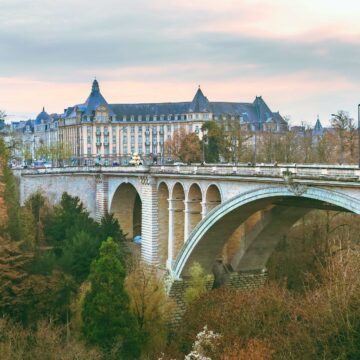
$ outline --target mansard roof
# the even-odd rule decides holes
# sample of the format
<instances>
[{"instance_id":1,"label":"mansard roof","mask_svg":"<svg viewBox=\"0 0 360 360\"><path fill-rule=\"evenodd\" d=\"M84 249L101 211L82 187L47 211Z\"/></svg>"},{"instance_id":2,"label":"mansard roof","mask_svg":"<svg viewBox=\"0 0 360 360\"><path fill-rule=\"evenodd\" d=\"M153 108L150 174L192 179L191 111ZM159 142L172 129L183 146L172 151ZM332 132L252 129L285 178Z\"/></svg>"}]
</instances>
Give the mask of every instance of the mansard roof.
<instances>
[{"instance_id":1,"label":"mansard roof","mask_svg":"<svg viewBox=\"0 0 360 360\"><path fill-rule=\"evenodd\" d=\"M181 114L188 113L189 107L190 102L183 102L173 103L170 102L166 103L151 103L129 104L111 104L110 106L116 115L120 117L123 116L137 116L141 115L144 116L148 115L152 116L156 115L157 116L171 114Z\"/></svg>"},{"instance_id":2,"label":"mansard roof","mask_svg":"<svg viewBox=\"0 0 360 360\"><path fill-rule=\"evenodd\" d=\"M137 119L140 115L144 120L146 116L176 115L192 113L201 113L205 112L214 114L215 116L226 115L241 117L245 122L258 123L265 123L269 118L278 123L286 124L286 122L279 113L272 112L261 96L255 98L254 102L250 103L232 102L219 102L209 101L200 88L198 88L192 101L180 102L150 103L128 104L108 104L100 92L98 81L94 79L92 87L91 93L85 103L73 106L66 109L63 116L68 118L75 117L78 110L89 116L93 115L98 106L103 105L109 110L109 115L112 116L116 115L118 121L125 117L129 117L133 116Z\"/></svg>"}]
</instances>

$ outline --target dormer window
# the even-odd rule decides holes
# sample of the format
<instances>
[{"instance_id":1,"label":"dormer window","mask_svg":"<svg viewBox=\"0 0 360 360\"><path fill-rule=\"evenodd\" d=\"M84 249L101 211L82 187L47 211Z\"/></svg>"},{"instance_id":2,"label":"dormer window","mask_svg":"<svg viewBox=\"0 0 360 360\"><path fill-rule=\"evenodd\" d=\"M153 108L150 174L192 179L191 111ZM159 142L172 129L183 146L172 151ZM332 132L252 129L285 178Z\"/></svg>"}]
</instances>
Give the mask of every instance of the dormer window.
<instances>
[{"instance_id":1,"label":"dormer window","mask_svg":"<svg viewBox=\"0 0 360 360\"><path fill-rule=\"evenodd\" d=\"M123 116L123 121L126 122L126 115Z\"/></svg>"},{"instance_id":2,"label":"dormer window","mask_svg":"<svg viewBox=\"0 0 360 360\"><path fill-rule=\"evenodd\" d=\"M149 121L150 119L150 115L146 115L146 121Z\"/></svg>"},{"instance_id":3,"label":"dormer window","mask_svg":"<svg viewBox=\"0 0 360 360\"><path fill-rule=\"evenodd\" d=\"M130 120L132 123L134 120L134 115L131 115Z\"/></svg>"}]
</instances>

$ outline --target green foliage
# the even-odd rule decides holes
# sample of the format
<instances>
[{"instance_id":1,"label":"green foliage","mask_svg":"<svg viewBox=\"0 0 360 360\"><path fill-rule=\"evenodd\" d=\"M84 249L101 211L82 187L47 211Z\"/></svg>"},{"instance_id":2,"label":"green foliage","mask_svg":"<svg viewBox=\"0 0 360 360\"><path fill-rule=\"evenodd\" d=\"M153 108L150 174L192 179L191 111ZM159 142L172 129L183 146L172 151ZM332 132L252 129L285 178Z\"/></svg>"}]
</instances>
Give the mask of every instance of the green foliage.
<instances>
[{"instance_id":1,"label":"green foliage","mask_svg":"<svg viewBox=\"0 0 360 360\"><path fill-rule=\"evenodd\" d=\"M55 207L54 212L46 220L45 233L49 241L56 246L61 246L61 242L72 239L77 232L84 229L88 232L97 234L97 223L91 218L78 197L71 197L67 192L63 193L61 201L59 205Z\"/></svg>"},{"instance_id":2,"label":"green foliage","mask_svg":"<svg viewBox=\"0 0 360 360\"><path fill-rule=\"evenodd\" d=\"M118 250L118 245L109 237L101 246L99 258L93 261L89 278L91 285L91 289L86 296L83 311L83 332L89 343L99 345L107 351L116 348L121 359L136 359L140 354L139 342L135 324L135 320L131 313L129 307L129 298L124 288L125 270L117 256Z\"/></svg>"},{"instance_id":3,"label":"green foliage","mask_svg":"<svg viewBox=\"0 0 360 360\"><path fill-rule=\"evenodd\" d=\"M210 163L215 163L219 162L222 149L222 145L224 137L220 127L215 121L207 121L202 127L202 131L207 131L207 143L205 147L205 162Z\"/></svg>"},{"instance_id":4,"label":"green foliage","mask_svg":"<svg viewBox=\"0 0 360 360\"><path fill-rule=\"evenodd\" d=\"M7 223L7 227L5 231L13 240L17 241L21 239L22 237L21 215L19 203L19 199L18 188L15 178L10 170L7 165L8 163L9 155L3 140L0 136L0 183L5 185L3 196L6 206L8 219Z\"/></svg>"},{"instance_id":5,"label":"green foliage","mask_svg":"<svg viewBox=\"0 0 360 360\"><path fill-rule=\"evenodd\" d=\"M189 285L186 289L184 295L184 299L187 304L190 304L202 296L207 290L206 285L209 279L209 276L205 274L204 270L199 263L195 262L191 266L189 272L190 274Z\"/></svg>"},{"instance_id":6,"label":"green foliage","mask_svg":"<svg viewBox=\"0 0 360 360\"><path fill-rule=\"evenodd\" d=\"M87 277L89 273L90 269L90 265L92 261L98 254L98 247L99 247L97 239L87 232L80 229L69 241L67 241L62 249L62 255L59 260L61 268L73 275L76 281L79 283L83 282Z\"/></svg>"},{"instance_id":7,"label":"green foliage","mask_svg":"<svg viewBox=\"0 0 360 360\"><path fill-rule=\"evenodd\" d=\"M24 239L29 248L35 249L36 246L42 246L46 245L44 230L44 224L46 216L50 210L47 200L41 192L36 192L29 197L25 202L25 206L22 210L22 224L25 230Z\"/></svg>"}]
</instances>

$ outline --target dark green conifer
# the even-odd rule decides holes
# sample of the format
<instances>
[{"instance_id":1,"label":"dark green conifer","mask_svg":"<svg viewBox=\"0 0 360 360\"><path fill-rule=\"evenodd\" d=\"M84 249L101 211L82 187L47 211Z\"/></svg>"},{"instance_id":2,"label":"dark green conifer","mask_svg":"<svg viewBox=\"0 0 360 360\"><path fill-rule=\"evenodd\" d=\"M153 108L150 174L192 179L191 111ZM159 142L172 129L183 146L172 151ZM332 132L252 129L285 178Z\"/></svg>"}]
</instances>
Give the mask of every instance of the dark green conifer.
<instances>
[{"instance_id":1,"label":"dark green conifer","mask_svg":"<svg viewBox=\"0 0 360 360\"><path fill-rule=\"evenodd\" d=\"M93 261L89 278L91 282L91 290L86 296L82 313L83 319L83 332L89 343L99 345L109 354L115 355L122 359L137 359L140 354L140 346L134 318L129 309L129 298L124 288L125 271L123 266L117 255L119 250L117 245L110 237L101 245L99 258Z\"/></svg>"}]
</instances>

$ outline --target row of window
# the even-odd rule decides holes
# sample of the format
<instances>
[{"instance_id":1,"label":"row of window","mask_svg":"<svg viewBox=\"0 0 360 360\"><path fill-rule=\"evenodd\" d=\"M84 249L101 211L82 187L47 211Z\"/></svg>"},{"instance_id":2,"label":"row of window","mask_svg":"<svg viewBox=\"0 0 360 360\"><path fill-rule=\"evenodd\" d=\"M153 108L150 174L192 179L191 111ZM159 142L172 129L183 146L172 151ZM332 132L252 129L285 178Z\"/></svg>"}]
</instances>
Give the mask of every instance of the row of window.
<instances>
[{"instance_id":1,"label":"row of window","mask_svg":"<svg viewBox=\"0 0 360 360\"><path fill-rule=\"evenodd\" d=\"M130 149L127 144L124 144L122 154L129 154L129 150L130 150L131 155L132 154L136 152L141 155L144 154L144 148L142 144L139 144L136 148L135 145L130 145ZM152 146L148 145L145 145L145 154L148 155L151 153L157 154L158 150L157 144L152 144ZM111 152L113 155L117 155L117 149L116 145L111 147ZM106 155L110 155L110 147L105 147L104 150L104 154ZM88 146L87 151L87 155L93 155L91 146ZM101 155L101 153L99 149L98 148L97 155ZM160 146L160 152L164 151L163 150L163 146ZM119 153L121 149L119 147Z\"/></svg>"},{"instance_id":2,"label":"row of window","mask_svg":"<svg viewBox=\"0 0 360 360\"><path fill-rule=\"evenodd\" d=\"M130 122L139 121L139 122L144 121L174 121L197 120L206 120L210 119L210 113L202 113L200 114L193 114L171 115L144 115L146 116L140 115L137 116L133 115L127 115L119 116L117 120L121 120L125 122L130 121ZM109 120L112 121L116 121L116 116L110 117L104 114L95 116L95 120L101 122L105 122ZM83 121L90 121L90 117L86 116L82 116Z\"/></svg>"},{"instance_id":3,"label":"row of window","mask_svg":"<svg viewBox=\"0 0 360 360\"><path fill-rule=\"evenodd\" d=\"M158 132L163 135L165 128L167 132L171 132L171 125L162 125L158 127L154 127L146 126L145 128L145 132L146 134L151 132L154 134ZM96 134L97 136L102 134L103 133L104 137L109 135L109 128L104 126L103 131L100 127L96 127ZM193 124L189 124L188 127L188 131L192 132L194 130L197 134L199 131L199 126L197 125L195 126L195 130ZM119 132L124 134L128 132L128 131L127 127L122 127L119 131ZM87 135L90 136L92 135L92 127L88 126L87 129ZM138 134L142 134L143 129L142 125L137 127L138 131ZM135 133L135 126L131 126L130 129L130 133ZM179 129L179 127L176 123L173 127L174 131ZM112 133L113 137L116 136L115 132L116 130L117 129L112 129Z\"/></svg>"}]
</instances>

